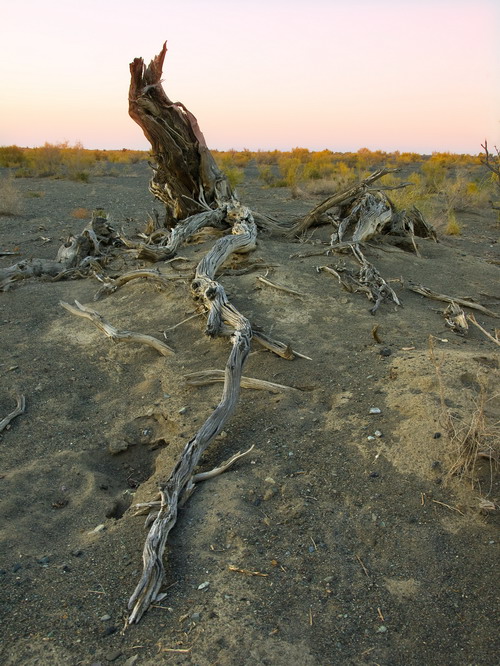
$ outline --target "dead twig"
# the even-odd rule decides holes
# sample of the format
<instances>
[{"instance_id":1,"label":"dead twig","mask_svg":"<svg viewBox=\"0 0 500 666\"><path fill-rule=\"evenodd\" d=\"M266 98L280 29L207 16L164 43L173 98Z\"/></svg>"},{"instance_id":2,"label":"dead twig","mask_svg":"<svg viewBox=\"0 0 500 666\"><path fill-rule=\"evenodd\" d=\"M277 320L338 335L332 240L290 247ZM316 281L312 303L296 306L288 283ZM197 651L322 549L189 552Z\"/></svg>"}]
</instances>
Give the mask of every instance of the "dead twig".
<instances>
[{"instance_id":1,"label":"dead twig","mask_svg":"<svg viewBox=\"0 0 500 666\"><path fill-rule=\"evenodd\" d=\"M453 507L445 503L441 502L437 500L432 499L432 502L445 507L452 511L458 512L460 515L464 516L465 514L459 509L455 507Z\"/></svg>"},{"instance_id":2,"label":"dead twig","mask_svg":"<svg viewBox=\"0 0 500 666\"><path fill-rule=\"evenodd\" d=\"M301 297L305 297L305 294L302 293L284 286L273 282L262 276L258 276L257 279L262 283L283 292L291 294L297 296Z\"/></svg>"},{"instance_id":3,"label":"dead twig","mask_svg":"<svg viewBox=\"0 0 500 666\"><path fill-rule=\"evenodd\" d=\"M240 573L251 576L264 577L268 577L269 575L270 574L260 572L258 571L253 571L236 567L229 564L228 569L231 571Z\"/></svg>"},{"instance_id":4,"label":"dead twig","mask_svg":"<svg viewBox=\"0 0 500 666\"><path fill-rule=\"evenodd\" d=\"M494 343L500 347L500 341L498 337L498 328L495 332L495 336L493 336L485 329L478 323L473 314L468 314L466 319L474 325L489 339Z\"/></svg>"}]
</instances>

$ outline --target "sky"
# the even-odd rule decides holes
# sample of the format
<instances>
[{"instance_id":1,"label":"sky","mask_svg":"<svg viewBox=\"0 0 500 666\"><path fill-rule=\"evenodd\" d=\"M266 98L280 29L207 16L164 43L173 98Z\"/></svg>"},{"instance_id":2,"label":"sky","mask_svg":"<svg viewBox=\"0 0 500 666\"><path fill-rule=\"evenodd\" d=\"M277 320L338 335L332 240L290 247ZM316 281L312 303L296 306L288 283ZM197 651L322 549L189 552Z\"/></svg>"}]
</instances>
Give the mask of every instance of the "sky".
<instances>
[{"instance_id":1,"label":"sky","mask_svg":"<svg viewBox=\"0 0 500 666\"><path fill-rule=\"evenodd\" d=\"M499 0L248 0L91 0L75 3L64 0L4 0L0 34L0 145L38 146L45 143L80 142L87 148L118 149L150 149L141 129L128 116L129 63L137 56L149 62L168 41L163 78L165 91L172 100L183 102L196 117L211 149L289 150L298 146L316 150L352 151L361 149L427 153L438 151L478 154L485 137L490 145L500 145L500 4Z\"/></svg>"}]
</instances>

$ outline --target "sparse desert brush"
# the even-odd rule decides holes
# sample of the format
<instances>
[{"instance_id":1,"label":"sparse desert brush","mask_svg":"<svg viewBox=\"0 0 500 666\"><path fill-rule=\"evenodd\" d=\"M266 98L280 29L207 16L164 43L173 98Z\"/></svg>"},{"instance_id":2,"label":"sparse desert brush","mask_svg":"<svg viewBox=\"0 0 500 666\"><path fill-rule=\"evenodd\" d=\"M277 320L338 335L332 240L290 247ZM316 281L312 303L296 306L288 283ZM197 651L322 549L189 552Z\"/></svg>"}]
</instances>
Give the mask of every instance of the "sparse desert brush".
<instances>
[{"instance_id":1,"label":"sparse desert brush","mask_svg":"<svg viewBox=\"0 0 500 666\"><path fill-rule=\"evenodd\" d=\"M9 146L0 146L0 167L8 167L6 168L18 167L25 164L26 159L25 155L25 151L21 148L15 145Z\"/></svg>"},{"instance_id":2,"label":"sparse desert brush","mask_svg":"<svg viewBox=\"0 0 500 666\"><path fill-rule=\"evenodd\" d=\"M303 163L299 157L288 157L288 156L281 159L279 163L279 169L283 180L282 184L291 188L296 187L301 177L303 169Z\"/></svg>"},{"instance_id":3,"label":"sparse desert brush","mask_svg":"<svg viewBox=\"0 0 500 666\"><path fill-rule=\"evenodd\" d=\"M462 231L457 219L454 210L449 210L447 217L447 224L445 230L446 235L455 236L461 235Z\"/></svg>"},{"instance_id":4,"label":"sparse desert brush","mask_svg":"<svg viewBox=\"0 0 500 666\"><path fill-rule=\"evenodd\" d=\"M309 194L327 196L329 196L340 190L339 186L338 181L332 178L322 178L308 181L305 186L306 190Z\"/></svg>"},{"instance_id":5,"label":"sparse desert brush","mask_svg":"<svg viewBox=\"0 0 500 666\"><path fill-rule=\"evenodd\" d=\"M28 190L25 194L25 197L30 198L42 198L45 196L45 192L43 191Z\"/></svg>"},{"instance_id":6,"label":"sparse desert brush","mask_svg":"<svg viewBox=\"0 0 500 666\"><path fill-rule=\"evenodd\" d=\"M276 186L277 179L271 164L262 163L258 165L258 176L261 181L268 187L272 187Z\"/></svg>"},{"instance_id":7,"label":"sparse desert brush","mask_svg":"<svg viewBox=\"0 0 500 666\"><path fill-rule=\"evenodd\" d=\"M448 178L443 181L441 191L445 199L447 208L457 211L462 211L471 208L480 207L486 205L491 194L489 190L487 179L480 181L471 180L468 174L464 171L459 170L453 178Z\"/></svg>"},{"instance_id":8,"label":"sparse desert brush","mask_svg":"<svg viewBox=\"0 0 500 666\"><path fill-rule=\"evenodd\" d=\"M423 185L427 193L432 194L439 192L447 175L447 166L443 160L433 155L428 161L424 162L421 168L423 179Z\"/></svg>"},{"instance_id":9,"label":"sparse desert brush","mask_svg":"<svg viewBox=\"0 0 500 666\"><path fill-rule=\"evenodd\" d=\"M477 375L471 382L475 389L476 393L469 402L465 404L462 412L451 411L447 404L447 391L445 383L445 356L436 354L434 339L430 335L429 342L429 356L435 372L439 389L440 409L441 413L440 418L451 446L447 454L447 478L457 477L462 480L468 480L474 488L478 482L478 468L480 463L486 460L489 467L490 484L494 472L498 467L500 459L500 430L499 423L494 421L487 413L487 408L498 400L499 394L493 392L491 382L484 376Z\"/></svg>"},{"instance_id":10,"label":"sparse desert brush","mask_svg":"<svg viewBox=\"0 0 500 666\"><path fill-rule=\"evenodd\" d=\"M70 214L73 218L80 219L87 219L91 217L91 213L87 208L83 207L79 207L72 210Z\"/></svg>"},{"instance_id":11,"label":"sparse desert brush","mask_svg":"<svg viewBox=\"0 0 500 666\"><path fill-rule=\"evenodd\" d=\"M21 196L13 181L10 177L0 179L0 215L7 216L13 216L18 215L22 212Z\"/></svg>"},{"instance_id":12,"label":"sparse desert brush","mask_svg":"<svg viewBox=\"0 0 500 666\"><path fill-rule=\"evenodd\" d=\"M234 188L243 183L244 179L244 172L242 168L235 166L230 166L223 169L223 170L232 188Z\"/></svg>"}]
</instances>

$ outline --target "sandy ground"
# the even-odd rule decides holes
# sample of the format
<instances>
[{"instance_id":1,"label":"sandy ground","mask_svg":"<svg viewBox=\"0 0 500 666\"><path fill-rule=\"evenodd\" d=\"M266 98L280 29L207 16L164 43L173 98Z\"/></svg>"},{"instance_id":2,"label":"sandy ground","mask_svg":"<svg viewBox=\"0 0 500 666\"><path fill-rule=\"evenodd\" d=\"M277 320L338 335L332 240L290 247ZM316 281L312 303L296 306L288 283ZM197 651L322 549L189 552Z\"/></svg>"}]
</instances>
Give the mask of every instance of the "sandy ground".
<instances>
[{"instance_id":1,"label":"sandy ground","mask_svg":"<svg viewBox=\"0 0 500 666\"><path fill-rule=\"evenodd\" d=\"M396 291L404 307L384 304L374 318L364 295L343 292L334 277L315 268L342 262L341 256L289 257L313 249L310 244L263 234L251 259L275 265L269 278L303 293L303 297L278 292L256 280L260 272L220 277L231 299L252 321L313 360L284 361L255 345L243 374L296 387L279 393L243 389L237 413L203 458L201 469L209 469L253 443L255 450L224 475L202 483L181 511L166 552L166 598L149 611L140 624L125 629L126 604L139 578L145 534L142 517L133 517L132 503L150 500L184 445L218 401L222 385L190 388L183 377L187 372L225 367L229 341L205 338L201 316L172 328L195 312L188 290L193 267L214 240L210 232L179 252L189 261L168 268L177 278L162 292L147 282L132 282L102 301L92 302L99 283L90 279L65 282L27 280L0 295L0 419L13 410L17 393L26 395L26 410L0 436L0 536L1 662L7 665L190 664L199 666L369 664L484 665L498 663L498 510L481 509L481 500L499 501L499 482L489 459L480 460L475 484L446 474L458 456L443 419L442 399L459 429L470 424L484 391L487 435L499 418L499 349L475 328L463 339L447 329L439 312L445 305L414 294L407 285L419 282L438 292L475 299L498 313L498 224L491 210L462 214L463 236L419 241L421 256L369 247L366 254ZM0 250L19 250L21 256L54 258L61 241L86 223L70 216L75 207L106 207L115 226L132 236L156 205L147 190L148 167L138 164L114 178L93 178L89 184L35 179L15 181L26 195L22 216L0 218ZM117 327L166 338L176 355L163 357L145 346L112 343L87 321L70 316L58 303L76 300L94 307ZM248 206L287 222L310 209L318 199L293 200L288 189L262 190L251 168L239 196ZM477 320L492 333L499 321L477 312ZM309 240L327 240L332 229L320 228ZM429 354L429 336L434 336L434 363ZM0 268L12 264L12 257L0 257ZM370 334L376 322L381 344ZM229 567L261 573L251 576Z\"/></svg>"}]
</instances>

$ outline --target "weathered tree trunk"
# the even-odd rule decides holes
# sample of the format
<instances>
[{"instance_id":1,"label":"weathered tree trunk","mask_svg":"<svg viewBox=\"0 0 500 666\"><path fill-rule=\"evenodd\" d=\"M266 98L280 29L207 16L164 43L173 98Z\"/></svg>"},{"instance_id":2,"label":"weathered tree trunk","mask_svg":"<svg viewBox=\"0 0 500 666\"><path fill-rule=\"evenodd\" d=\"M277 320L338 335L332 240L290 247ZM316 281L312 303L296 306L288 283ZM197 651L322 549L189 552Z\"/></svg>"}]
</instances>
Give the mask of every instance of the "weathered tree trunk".
<instances>
[{"instance_id":1,"label":"weathered tree trunk","mask_svg":"<svg viewBox=\"0 0 500 666\"><path fill-rule=\"evenodd\" d=\"M195 116L181 102L171 102L161 84L162 69L167 48L165 43L161 51L146 67L142 58L137 58L130 64L131 80L129 95L129 114L139 125L152 146L154 175L150 182L150 190L166 207L166 227L171 228L179 221L209 208L220 208L228 202L234 202L236 198L226 178L217 166L208 148Z\"/></svg>"},{"instance_id":2,"label":"weathered tree trunk","mask_svg":"<svg viewBox=\"0 0 500 666\"><path fill-rule=\"evenodd\" d=\"M168 535L176 521L178 504L193 486L194 471L205 449L221 430L238 402L242 369L250 348L252 329L249 321L230 304L223 288L214 278L218 268L233 252L248 252L255 248L257 230L251 211L241 205L211 155L195 118L182 104L170 102L161 85L162 68L166 50L165 43L162 50L146 68L141 58L136 58L130 66L131 80L129 100L129 114L141 127L151 144L156 163L149 189L166 205L166 224L172 229L168 245L164 248L167 257L175 252L179 244L203 226L225 226L231 233L218 240L198 265L191 287L195 299L201 301L208 314L206 333L212 337L231 333L232 347L226 366L223 393L219 404L192 439L187 443L174 468L160 485L161 505L148 534L143 552L143 574L129 602L129 623L138 622L151 603L159 598L164 575L163 555Z\"/></svg>"}]
</instances>

